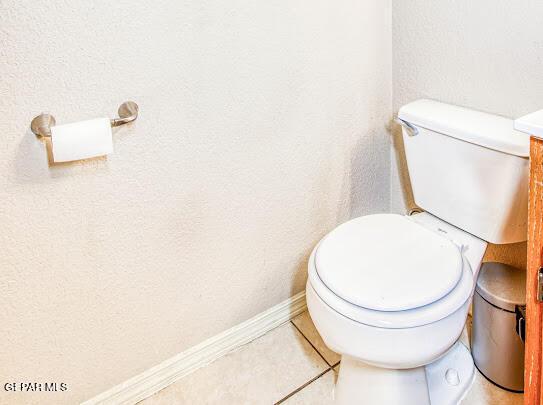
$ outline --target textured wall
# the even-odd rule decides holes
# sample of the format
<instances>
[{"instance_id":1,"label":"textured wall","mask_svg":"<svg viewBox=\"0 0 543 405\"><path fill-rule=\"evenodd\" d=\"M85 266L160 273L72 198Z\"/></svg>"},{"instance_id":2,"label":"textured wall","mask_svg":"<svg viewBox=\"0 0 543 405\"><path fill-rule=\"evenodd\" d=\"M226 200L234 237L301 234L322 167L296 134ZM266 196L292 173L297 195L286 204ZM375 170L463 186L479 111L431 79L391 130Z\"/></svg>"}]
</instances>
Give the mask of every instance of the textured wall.
<instances>
[{"instance_id":1,"label":"textured wall","mask_svg":"<svg viewBox=\"0 0 543 405\"><path fill-rule=\"evenodd\" d=\"M386 126L391 113L390 4L381 0L315 1L154 1L79 2L60 0L46 2L5 0L0 3L0 230L0 381L66 381L69 391L59 394L0 393L0 403L73 403L90 397L282 301L304 288L306 259L315 242L338 223L357 215L389 210L389 142ZM105 158L48 167L43 144L27 129L32 116L49 110L60 124L114 113L119 103L127 99L138 101L141 113L137 124L114 133L115 154Z\"/></svg>"},{"instance_id":2,"label":"textured wall","mask_svg":"<svg viewBox=\"0 0 543 405\"><path fill-rule=\"evenodd\" d=\"M455 1L439 0L395 0L393 4L393 106L395 112L404 104L422 97L431 98L513 118L543 108L543 2L536 0L513 2L509 0L459 0ZM395 130L392 155L391 202L393 211L403 211L412 204L400 132ZM499 260L519 266L525 265L525 244L500 247L491 246L486 260Z\"/></svg>"}]
</instances>

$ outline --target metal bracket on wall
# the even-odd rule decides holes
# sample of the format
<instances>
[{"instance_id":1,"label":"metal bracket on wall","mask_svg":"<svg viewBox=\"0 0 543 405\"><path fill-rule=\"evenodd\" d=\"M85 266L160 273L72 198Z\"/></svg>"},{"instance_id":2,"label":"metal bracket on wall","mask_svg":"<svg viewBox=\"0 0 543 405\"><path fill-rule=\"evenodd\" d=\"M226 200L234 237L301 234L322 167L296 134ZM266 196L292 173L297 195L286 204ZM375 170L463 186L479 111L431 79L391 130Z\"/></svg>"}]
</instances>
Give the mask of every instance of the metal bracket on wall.
<instances>
[{"instance_id":1,"label":"metal bracket on wall","mask_svg":"<svg viewBox=\"0 0 543 405\"><path fill-rule=\"evenodd\" d=\"M110 119L110 126L115 127L129 123L133 121L138 117L139 107L135 102L131 101L123 102L118 109L119 118ZM51 137L51 130L50 128L56 125L56 120L52 115L43 113L42 114L34 118L31 123L31 129L34 134L40 137Z\"/></svg>"}]
</instances>

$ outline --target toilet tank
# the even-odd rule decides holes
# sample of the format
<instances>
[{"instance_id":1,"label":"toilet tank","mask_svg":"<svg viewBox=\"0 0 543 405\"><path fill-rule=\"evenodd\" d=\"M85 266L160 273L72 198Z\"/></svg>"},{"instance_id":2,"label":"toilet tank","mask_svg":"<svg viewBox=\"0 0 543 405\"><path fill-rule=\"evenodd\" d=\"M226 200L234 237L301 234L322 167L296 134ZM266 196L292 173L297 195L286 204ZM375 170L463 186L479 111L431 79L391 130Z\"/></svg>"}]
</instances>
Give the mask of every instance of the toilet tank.
<instances>
[{"instance_id":1,"label":"toilet tank","mask_svg":"<svg viewBox=\"0 0 543 405\"><path fill-rule=\"evenodd\" d=\"M420 207L447 222L486 241L497 244L521 242L527 239L528 182L529 174L529 135L513 130L513 120L431 100L419 100L403 106L399 111L398 118L412 126L414 131L403 125L403 137L408 170L415 202Z\"/></svg>"}]
</instances>

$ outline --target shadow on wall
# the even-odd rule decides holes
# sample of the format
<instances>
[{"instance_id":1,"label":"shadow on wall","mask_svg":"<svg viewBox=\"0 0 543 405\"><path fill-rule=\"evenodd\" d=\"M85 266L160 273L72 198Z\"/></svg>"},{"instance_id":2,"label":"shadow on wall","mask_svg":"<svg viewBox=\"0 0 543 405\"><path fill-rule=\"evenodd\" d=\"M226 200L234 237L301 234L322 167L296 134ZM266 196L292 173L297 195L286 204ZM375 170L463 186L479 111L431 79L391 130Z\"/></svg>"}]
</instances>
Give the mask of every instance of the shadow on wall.
<instances>
[{"instance_id":1,"label":"shadow on wall","mask_svg":"<svg viewBox=\"0 0 543 405\"><path fill-rule=\"evenodd\" d=\"M108 172L108 162L106 156L97 157L73 162L53 163L51 144L51 140L43 140L38 137L28 129L22 137L17 149L17 153L15 157L14 172L11 182L17 184L48 184L52 178L72 177L76 173L78 177L85 176L95 176L97 172ZM89 165L93 170L88 170ZM87 168L83 171L81 167Z\"/></svg>"},{"instance_id":2,"label":"shadow on wall","mask_svg":"<svg viewBox=\"0 0 543 405\"><path fill-rule=\"evenodd\" d=\"M402 128L391 121L390 125L391 129L393 150L395 155L396 166L395 168L397 171L396 175L399 180L402 193L402 199L407 212L408 212L412 209L417 207L415 203L408 171L402 132Z\"/></svg>"},{"instance_id":3,"label":"shadow on wall","mask_svg":"<svg viewBox=\"0 0 543 405\"><path fill-rule=\"evenodd\" d=\"M368 160L368 153L375 153L375 151L389 151L390 145L388 138L389 126L369 131L369 136L359 136L357 141L350 150L350 160L349 165L350 171L348 181L343 183L343 195L346 195L343 216L337 218L338 224L360 216L381 213L388 213L390 209L390 153L385 154L386 159L374 159Z\"/></svg>"}]
</instances>

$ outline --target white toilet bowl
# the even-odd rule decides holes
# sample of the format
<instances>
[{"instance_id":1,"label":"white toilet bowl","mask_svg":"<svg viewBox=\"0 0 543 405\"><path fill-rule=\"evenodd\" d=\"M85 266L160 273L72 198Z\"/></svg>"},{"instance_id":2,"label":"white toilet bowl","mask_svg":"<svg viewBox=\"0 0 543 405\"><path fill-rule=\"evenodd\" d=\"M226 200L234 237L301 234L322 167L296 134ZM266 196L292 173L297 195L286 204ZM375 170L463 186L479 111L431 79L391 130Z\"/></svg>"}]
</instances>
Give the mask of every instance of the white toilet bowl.
<instances>
[{"instance_id":1,"label":"white toilet bowl","mask_svg":"<svg viewBox=\"0 0 543 405\"><path fill-rule=\"evenodd\" d=\"M308 266L307 300L309 311L317 329L328 346L342 356L338 381L335 392L335 399L337 404L452 404L458 401L469 387L473 376L473 365L470 353L455 345L463 329L474 289L474 281L486 246L485 242L424 212L412 217L384 214L358 218L340 226L321 241L313 251ZM425 367L445 357L458 358L465 364L439 365L445 370L436 377ZM390 277L403 270L395 267L405 265L403 283L392 283ZM365 296L357 297L358 291ZM401 289L393 291L399 284Z\"/></svg>"}]
</instances>

